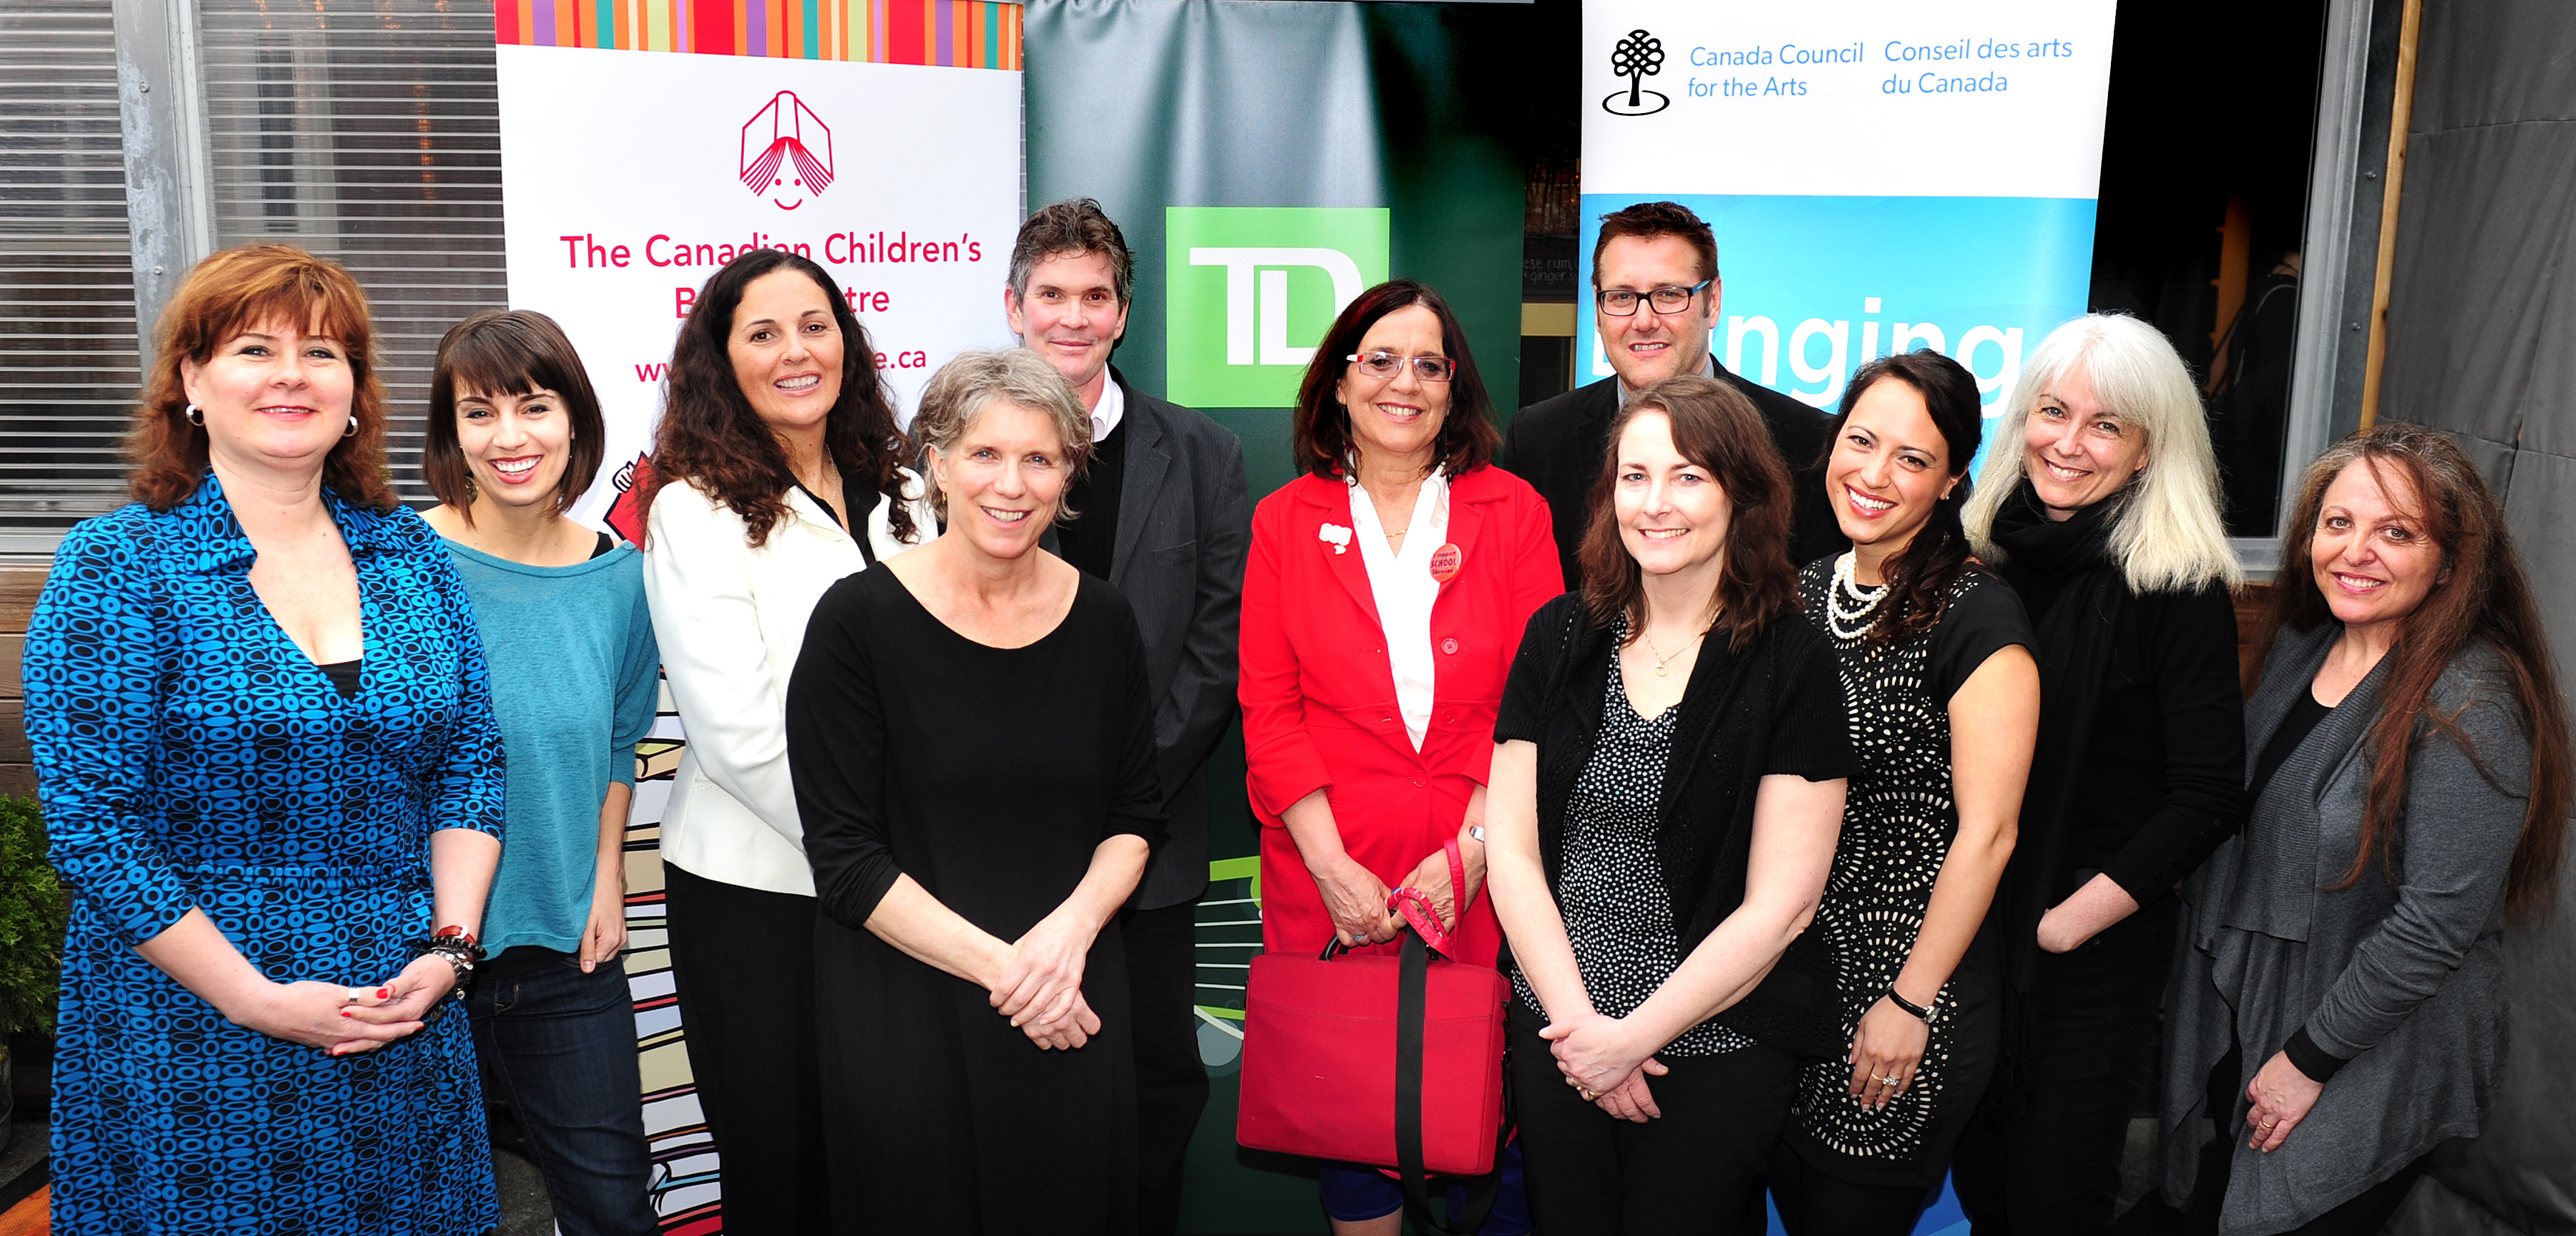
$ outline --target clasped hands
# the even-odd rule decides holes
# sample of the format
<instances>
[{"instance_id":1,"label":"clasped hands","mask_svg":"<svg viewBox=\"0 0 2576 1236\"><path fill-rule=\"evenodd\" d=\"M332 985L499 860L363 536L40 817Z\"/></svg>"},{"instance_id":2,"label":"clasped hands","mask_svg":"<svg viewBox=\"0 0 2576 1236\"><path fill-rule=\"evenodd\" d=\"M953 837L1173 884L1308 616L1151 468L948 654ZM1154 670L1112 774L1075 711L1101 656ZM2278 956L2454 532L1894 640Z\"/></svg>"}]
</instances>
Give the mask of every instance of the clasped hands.
<instances>
[{"instance_id":1,"label":"clasped hands","mask_svg":"<svg viewBox=\"0 0 2576 1236\"><path fill-rule=\"evenodd\" d=\"M447 960L432 954L415 959L387 984L353 987L316 981L268 982L255 989L243 1009L225 1011L231 1021L265 1035L324 1050L335 1057L375 1050L420 1030L430 1009L455 985L456 973Z\"/></svg>"},{"instance_id":2,"label":"clasped hands","mask_svg":"<svg viewBox=\"0 0 2576 1236\"><path fill-rule=\"evenodd\" d=\"M1359 862L1344 855L1312 873L1338 938L1345 947L1361 947L1397 939L1405 924L1400 915L1388 907L1392 888ZM1460 896L1452 886L1445 848L1431 853L1393 887L1410 887L1424 894L1446 929L1457 929ZM1482 880L1482 853L1462 849L1462 864L1468 875L1467 899L1471 901Z\"/></svg>"},{"instance_id":3,"label":"clasped hands","mask_svg":"<svg viewBox=\"0 0 2576 1236\"><path fill-rule=\"evenodd\" d=\"M1662 1115L1653 1098L1646 1078L1664 1075L1669 1070L1651 1054L1661 1044L1647 1043L1627 1021L1589 1011L1551 1023L1538 1033L1551 1043L1551 1052L1566 1083L1610 1116L1641 1124Z\"/></svg>"},{"instance_id":4,"label":"clasped hands","mask_svg":"<svg viewBox=\"0 0 2576 1236\"><path fill-rule=\"evenodd\" d=\"M1084 921L1075 913L1061 906L1010 945L1011 961L999 979L990 986L990 1003L1043 1050L1069 1050L1082 1048L1103 1025L1080 991L1088 951L1101 925Z\"/></svg>"}]
</instances>

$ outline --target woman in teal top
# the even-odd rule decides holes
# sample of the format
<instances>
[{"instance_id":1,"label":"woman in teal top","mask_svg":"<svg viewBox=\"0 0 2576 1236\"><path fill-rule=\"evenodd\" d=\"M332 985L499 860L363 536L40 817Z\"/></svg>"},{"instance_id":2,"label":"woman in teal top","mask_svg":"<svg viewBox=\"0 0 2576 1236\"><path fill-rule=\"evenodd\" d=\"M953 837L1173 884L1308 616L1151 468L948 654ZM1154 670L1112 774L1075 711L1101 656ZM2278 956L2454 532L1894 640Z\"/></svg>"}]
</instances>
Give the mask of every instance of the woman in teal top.
<instances>
[{"instance_id":1,"label":"woman in teal top","mask_svg":"<svg viewBox=\"0 0 2576 1236\"><path fill-rule=\"evenodd\" d=\"M639 552L566 516L601 466L605 434L599 406L575 350L553 321L532 311L475 314L448 331L437 354L421 470L442 503L424 516L444 536L471 599L492 672L494 704L506 754L505 842L486 920L488 960L468 997L477 1045L524 1126L564 1236L634 1236L654 1230L631 997L619 957L625 941L623 843L635 768L633 750L656 720L658 656L645 598Z\"/></svg>"}]
</instances>

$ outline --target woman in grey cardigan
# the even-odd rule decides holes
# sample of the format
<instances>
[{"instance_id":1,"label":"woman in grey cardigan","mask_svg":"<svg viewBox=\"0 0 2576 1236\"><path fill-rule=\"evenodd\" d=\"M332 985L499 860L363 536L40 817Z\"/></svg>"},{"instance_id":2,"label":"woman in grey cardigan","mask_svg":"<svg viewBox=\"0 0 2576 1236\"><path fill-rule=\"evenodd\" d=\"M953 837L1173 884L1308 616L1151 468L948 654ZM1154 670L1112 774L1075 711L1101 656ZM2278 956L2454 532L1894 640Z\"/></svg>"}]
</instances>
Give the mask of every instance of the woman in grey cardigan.
<instances>
[{"instance_id":1,"label":"woman in grey cardigan","mask_svg":"<svg viewBox=\"0 0 2576 1236\"><path fill-rule=\"evenodd\" d=\"M2439 1140L2476 1134L2495 1090L2506 1047L2500 934L2508 916L2540 911L2554 885L2570 787L2569 735L2534 603L2495 499L2450 439L2414 426L2384 425L2348 436L2309 467L2284 550L2284 570L2267 629L2277 633L2246 717L2251 819L2188 884L2189 933L2176 968L2164 1103L2167 1200L2188 1205L2197 1230L2237 1236L2277 1233L2376 1233L2410 1188ZM2220 1137L2200 1150L2197 1121L2211 1115Z\"/></svg>"}]
</instances>

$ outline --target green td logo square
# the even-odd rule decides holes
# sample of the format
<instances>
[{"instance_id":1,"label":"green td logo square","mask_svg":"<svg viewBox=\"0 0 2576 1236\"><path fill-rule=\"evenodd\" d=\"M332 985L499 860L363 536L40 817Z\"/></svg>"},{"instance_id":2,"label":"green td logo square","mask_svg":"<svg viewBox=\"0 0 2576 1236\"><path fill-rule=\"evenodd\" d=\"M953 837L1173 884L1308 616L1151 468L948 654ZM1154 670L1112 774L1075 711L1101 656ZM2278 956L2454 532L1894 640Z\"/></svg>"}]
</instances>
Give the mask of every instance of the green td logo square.
<instances>
[{"instance_id":1,"label":"green td logo square","mask_svg":"<svg viewBox=\"0 0 2576 1236\"><path fill-rule=\"evenodd\" d=\"M1292 208L1166 207L1167 396L1179 404L1220 408L1292 407L1303 371L1335 316L1365 289L1388 278L1391 210L1384 208Z\"/></svg>"}]
</instances>

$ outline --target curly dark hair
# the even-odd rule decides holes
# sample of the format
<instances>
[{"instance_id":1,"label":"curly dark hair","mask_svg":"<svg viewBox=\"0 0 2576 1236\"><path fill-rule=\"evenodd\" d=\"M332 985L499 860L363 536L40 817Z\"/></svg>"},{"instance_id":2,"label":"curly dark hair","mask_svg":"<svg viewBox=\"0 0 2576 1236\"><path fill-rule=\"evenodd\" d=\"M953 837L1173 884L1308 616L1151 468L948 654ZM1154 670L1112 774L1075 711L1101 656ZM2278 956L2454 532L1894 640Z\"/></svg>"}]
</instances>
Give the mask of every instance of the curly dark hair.
<instances>
[{"instance_id":1,"label":"curly dark hair","mask_svg":"<svg viewBox=\"0 0 2576 1236\"><path fill-rule=\"evenodd\" d=\"M785 496L796 483L784 449L741 392L728 348L734 318L750 282L777 270L793 270L812 280L823 292L844 342L840 394L825 420L824 445L833 463L845 474L865 479L888 500L892 532L909 541L916 532L896 474L910 453L876 368L873 344L830 275L811 259L783 250L763 248L741 254L706 280L679 332L665 383L665 408L655 433L649 471L637 507L637 522L648 527L650 505L663 485L688 480L744 519L748 544L758 547L787 516Z\"/></svg>"},{"instance_id":2,"label":"curly dark hair","mask_svg":"<svg viewBox=\"0 0 2576 1236\"><path fill-rule=\"evenodd\" d=\"M1442 297L1430 287L1412 279L1395 279L1363 291L1336 317L1303 375L1292 419L1292 455L1299 466L1319 477L1337 477L1353 447L1350 413L1335 398L1334 388L1369 329L1389 314L1416 305L1430 310L1440 322L1443 352L1457 364L1450 386L1450 403L1434 442L1432 467L1456 476L1489 463L1501 442L1494 406L1475 366L1464 329Z\"/></svg>"},{"instance_id":3,"label":"curly dark hair","mask_svg":"<svg viewBox=\"0 0 2576 1236\"><path fill-rule=\"evenodd\" d=\"M1933 629L1946 609L1950 587L1962 571L1987 569L1973 560L1960 515L1972 491L1967 473L1981 444L1983 419L1981 397L1973 374L1954 360L1928 348L1869 360L1850 379L1816 468L1819 476L1835 451L1846 423L1864 392L1883 379L1901 382L1921 396L1931 420L1944 438L1949 476L1957 482L1903 549L1885 563L1886 607L1868 632L1867 641L1884 647L1917 638Z\"/></svg>"},{"instance_id":4,"label":"curly dark hair","mask_svg":"<svg viewBox=\"0 0 2576 1236\"><path fill-rule=\"evenodd\" d=\"M1656 383L1633 394L1611 423L1603 463L1592 492L1589 522L1579 551L1585 608L1592 622L1606 628L1626 614L1633 638L1642 637L1646 623L1643 571L1623 542L1615 506L1619 443L1627 425L1643 412L1660 412L1669 420L1674 447L1682 457L1708 471L1731 505L1724 561L1713 602L1714 630L1725 632L1731 650L1740 650L1774 622L1798 609L1797 569L1789 560L1792 496L1789 472L1760 414L1748 398L1725 381L1687 374Z\"/></svg>"},{"instance_id":5,"label":"curly dark hair","mask_svg":"<svg viewBox=\"0 0 2576 1236\"><path fill-rule=\"evenodd\" d=\"M194 494L210 461L207 430L188 421L182 362L205 364L225 341L276 316L341 343L354 380L351 411L356 430L333 445L325 459L321 483L344 501L369 510L390 511L397 503L384 460L388 401L376 369L370 308L361 287L343 266L286 244L256 244L214 253L193 268L160 316L154 360L123 448L135 466L128 483L132 497L154 511L168 511Z\"/></svg>"}]
</instances>

